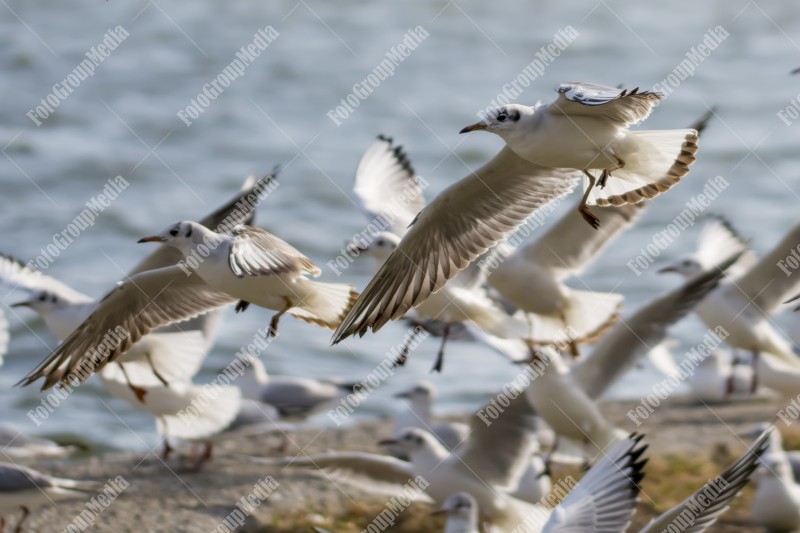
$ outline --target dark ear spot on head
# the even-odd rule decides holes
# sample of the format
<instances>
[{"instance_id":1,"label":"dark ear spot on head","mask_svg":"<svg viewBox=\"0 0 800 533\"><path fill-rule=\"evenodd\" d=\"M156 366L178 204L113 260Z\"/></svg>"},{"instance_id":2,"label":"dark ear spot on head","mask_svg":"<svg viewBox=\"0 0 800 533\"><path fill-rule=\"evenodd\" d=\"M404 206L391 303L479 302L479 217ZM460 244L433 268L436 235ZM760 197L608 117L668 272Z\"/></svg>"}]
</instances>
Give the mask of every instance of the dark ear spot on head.
<instances>
[{"instance_id":1,"label":"dark ear spot on head","mask_svg":"<svg viewBox=\"0 0 800 533\"><path fill-rule=\"evenodd\" d=\"M514 110L511 114L511 119L516 122L517 121L519 120L521 115L519 111L520 110Z\"/></svg>"},{"instance_id":2,"label":"dark ear spot on head","mask_svg":"<svg viewBox=\"0 0 800 533\"><path fill-rule=\"evenodd\" d=\"M194 228L190 225L189 225L186 233L186 237L188 238L192 235L193 229Z\"/></svg>"}]
</instances>

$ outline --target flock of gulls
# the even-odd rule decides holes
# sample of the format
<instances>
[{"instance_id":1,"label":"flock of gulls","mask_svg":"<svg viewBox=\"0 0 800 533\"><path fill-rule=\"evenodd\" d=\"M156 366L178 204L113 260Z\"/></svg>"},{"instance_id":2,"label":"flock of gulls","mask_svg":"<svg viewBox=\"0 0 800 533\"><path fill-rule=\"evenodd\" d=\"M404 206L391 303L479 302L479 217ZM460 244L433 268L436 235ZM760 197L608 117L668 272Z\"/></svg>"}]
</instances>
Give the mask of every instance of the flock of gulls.
<instances>
[{"instance_id":1,"label":"flock of gulls","mask_svg":"<svg viewBox=\"0 0 800 533\"><path fill-rule=\"evenodd\" d=\"M215 341L226 309L252 313L257 306L272 311L262 333L265 345L277 336L285 314L334 331L332 343L378 331L389 321L402 320L442 340L433 369L447 373L446 346L452 340L481 343L516 364L528 381L509 385L464 424L433 419L434 385L426 380L395 395L409 405L395 421L395 435L382 441L386 454L344 451L286 457L236 457L264 468L312 468L375 492L395 493L412 479L426 480L418 499L433 503L446 518L446 533L487 531L620 532L628 530L647 469L647 436L623 431L600 410L598 400L624 375L647 359L668 378L685 383L699 400L720 400L760 391L784 402L800 393L800 359L772 319L800 289L800 276L786 276L776 264L800 246L800 224L761 259L723 218L707 216L695 251L660 269L684 276L682 285L621 316L622 294L573 288L565 282L583 273L612 240L637 222L652 198L668 191L686 176L698 153L698 138L711 114L684 130L629 130L647 118L662 96L654 92L620 89L585 83L559 85L555 102L531 107L514 104L495 109L460 133L483 131L499 135L507 144L491 161L447 188L426 205L420 183L406 154L388 138L380 135L367 149L355 173L354 194L369 223L382 228L349 249L375 260L377 272L360 294L354 285L316 281L323 271L290 243L252 224L258 200L277 178L277 170L260 179L249 178L232 200L201 220L176 222L138 241L157 246L122 280L109 280L109 292L96 300L6 254L0 257L0 283L26 296L11 306L33 310L61 344L18 383L73 391L95 374L109 393L152 415L168 458L175 442L192 443L192 468L201 469L219 440L269 434L286 435L312 414L328 409L354 391L353 382L270 376L255 353L240 358L241 375L215 390L213 401L198 402L209 389L193 381ZM752 523L780 532L800 528L800 456L783 450L779 432L769 425L753 429L749 449L715 478L640 531L703 531L713 524L749 481L758 482L752 509ZM74 450L0 426L0 516L21 512L17 532L32 508L68 498L88 498L99 489L94 482L56 478L22 465L66 456ZM713 346L686 376L686 360L674 357L674 343L666 338L669 327L693 312L710 331L725 331L723 346ZM576 207L519 244L514 233L583 183L585 189ZM571 457L586 465L579 481L557 500L548 497L557 484L550 476L550 463ZM6 319L0 328L0 352L9 346ZM406 345L395 365L412 355Z\"/></svg>"}]
</instances>

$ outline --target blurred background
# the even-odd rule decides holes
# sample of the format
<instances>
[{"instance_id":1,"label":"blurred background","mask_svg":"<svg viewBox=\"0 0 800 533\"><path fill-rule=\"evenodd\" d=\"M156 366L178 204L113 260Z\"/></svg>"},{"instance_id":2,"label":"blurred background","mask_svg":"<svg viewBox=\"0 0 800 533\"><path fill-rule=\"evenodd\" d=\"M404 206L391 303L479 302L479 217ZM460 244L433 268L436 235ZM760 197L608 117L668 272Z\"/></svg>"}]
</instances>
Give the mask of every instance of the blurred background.
<instances>
[{"instance_id":1,"label":"blurred background","mask_svg":"<svg viewBox=\"0 0 800 533\"><path fill-rule=\"evenodd\" d=\"M6 0L0 8L0 145L1 251L26 261L38 255L109 180L121 174L131 185L45 271L84 292L100 297L151 249L135 241L180 219L198 219L233 195L248 174L262 175L279 163L281 185L259 208L256 223L295 245L323 267L323 279L352 282L362 289L374 270L370 260L357 261L338 278L325 265L366 222L352 201L352 177L361 154L379 132L390 136L405 147L417 172L430 182L427 199L487 160L503 145L499 138L486 134L458 135L553 39L555 34L570 25L579 35L518 97L520 104L553 100L558 82L585 81L650 89L666 78L711 29L721 26L729 34L664 101L646 122L647 129L685 127L713 106L718 114L701 140L698 160L681 184L652 203L641 222L616 242L575 285L626 294L625 314L680 281L655 274L659 263L638 277L626 266L710 179L721 174L730 184L707 211L727 216L760 253L770 248L796 220L799 187L796 168L800 125L787 125L776 116L800 94L800 79L788 73L800 64L800 13L790 3L722 0L701 3L557 2L406 1L402 2L321 1L145 2L27 2ZM11 349L0 372L0 419L30 433L75 435L115 448L140 449L158 442L151 417L107 396L95 378L66 400L40 428L24 415L43 398L37 389L11 386L58 344L31 310L8 308L16 297L4 290L0 296L12 330ZM390 413L390 394L425 376L440 387L439 411L457 413L469 411L520 371L484 346L453 342L449 345L442 375L428 375L439 343L432 338L413 352L406 366L359 408L356 418ZM330 333L289 318L281 322L281 335L262 357L270 373L360 380L401 340L406 327L392 323L378 333L330 347ZM271 25L279 35L189 127L176 115L252 41L257 31ZM327 116L410 30L421 25L430 35L338 126ZM130 35L38 126L27 116L85 57L117 25ZM230 317L198 381L208 380L269 320L270 312L254 307L244 314ZM659 376L647 366L615 387L613 397L626 398L646 393ZM660 264L693 249L698 227L685 232L661 254ZM685 349L699 341L704 329L696 319L688 319L673 330ZM576 196L560 207L572 210Z\"/></svg>"}]
</instances>

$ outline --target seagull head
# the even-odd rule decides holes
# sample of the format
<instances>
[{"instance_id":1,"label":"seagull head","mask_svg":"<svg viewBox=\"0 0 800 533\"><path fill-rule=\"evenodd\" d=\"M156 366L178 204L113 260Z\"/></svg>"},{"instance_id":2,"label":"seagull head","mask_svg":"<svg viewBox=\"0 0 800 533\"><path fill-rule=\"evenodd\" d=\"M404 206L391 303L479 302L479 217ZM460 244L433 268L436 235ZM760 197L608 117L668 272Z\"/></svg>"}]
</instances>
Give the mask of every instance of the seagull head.
<instances>
[{"instance_id":1,"label":"seagull head","mask_svg":"<svg viewBox=\"0 0 800 533\"><path fill-rule=\"evenodd\" d=\"M481 130L496 134L507 140L507 138L519 133L524 132L524 127L534 116L535 108L519 104L509 104L504 106L491 109L484 113L482 120L478 122L465 127L459 132L460 134Z\"/></svg>"},{"instance_id":2,"label":"seagull head","mask_svg":"<svg viewBox=\"0 0 800 533\"><path fill-rule=\"evenodd\" d=\"M203 243L204 236L210 231L203 226L195 222L187 221L181 221L169 226L157 234L139 239L137 243L154 242L165 243L184 251L193 249L195 245Z\"/></svg>"},{"instance_id":3,"label":"seagull head","mask_svg":"<svg viewBox=\"0 0 800 533\"><path fill-rule=\"evenodd\" d=\"M393 446L398 448L404 452L413 460L414 456L424 452L429 452L433 454L447 453L443 446L439 443L435 436L421 428L408 427L396 434L394 438L381 440L377 443L382 446Z\"/></svg>"},{"instance_id":4,"label":"seagull head","mask_svg":"<svg viewBox=\"0 0 800 533\"><path fill-rule=\"evenodd\" d=\"M22 301L11 304L11 307L27 307L32 309L41 315L45 315L58 309L67 307L71 304L50 291L37 291L32 293L27 300Z\"/></svg>"},{"instance_id":5,"label":"seagull head","mask_svg":"<svg viewBox=\"0 0 800 533\"><path fill-rule=\"evenodd\" d=\"M409 400L412 404L417 402L428 403L432 402L436 394L436 389L434 384L426 380L422 380L411 388L397 393L393 396L397 398Z\"/></svg>"},{"instance_id":6,"label":"seagull head","mask_svg":"<svg viewBox=\"0 0 800 533\"><path fill-rule=\"evenodd\" d=\"M687 255L668 265L657 271L660 273L666 273L670 272L677 273L686 278L691 278L703 272L704 271L703 267L697 259L693 256Z\"/></svg>"},{"instance_id":7,"label":"seagull head","mask_svg":"<svg viewBox=\"0 0 800 533\"><path fill-rule=\"evenodd\" d=\"M440 508L432 512L436 515L445 514L449 520L463 521L469 523L477 523L478 511L478 504L474 497L467 493L460 492L449 495Z\"/></svg>"},{"instance_id":8,"label":"seagull head","mask_svg":"<svg viewBox=\"0 0 800 533\"><path fill-rule=\"evenodd\" d=\"M374 237L371 242L365 246L359 246L358 248L361 253L373 258L381 263L383 263L399 245L401 238L390 232L379 232Z\"/></svg>"}]
</instances>

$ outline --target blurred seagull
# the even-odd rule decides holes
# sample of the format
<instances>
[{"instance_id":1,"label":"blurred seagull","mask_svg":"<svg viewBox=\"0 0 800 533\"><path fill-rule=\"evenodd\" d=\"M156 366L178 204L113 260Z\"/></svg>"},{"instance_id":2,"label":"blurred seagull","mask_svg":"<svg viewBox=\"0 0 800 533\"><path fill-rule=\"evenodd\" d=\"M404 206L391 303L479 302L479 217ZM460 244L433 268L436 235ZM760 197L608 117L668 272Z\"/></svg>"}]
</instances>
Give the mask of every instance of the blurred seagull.
<instances>
[{"instance_id":1,"label":"blurred seagull","mask_svg":"<svg viewBox=\"0 0 800 533\"><path fill-rule=\"evenodd\" d=\"M398 246L409 225L425 203L421 184L425 181L416 175L406 154L400 146L394 146L392 139L380 135L367 149L357 168L354 189L358 203L370 223L385 229L376 234L369 243L356 245L359 252L374 258L380 267ZM443 325L441 346L433 369L440 372L443 362L444 350L452 326L470 320L490 334L502 338L530 338L530 327L525 321L512 317L486 294L485 290L480 287L483 277L475 265L461 273L413 310L415 317L424 321L432 320ZM407 353L405 346L401 353Z\"/></svg>"},{"instance_id":2,"label":"blurred seagull","mask_svg":"<svg viewBox=\"0 0 800 533\"><path fill-rule=\"evenodd\" d=\"M723 327L730 335L724 340L730 347L750 351L753 355L753 365L757 365L759 354L763 352L771 353L792 367L800 367L800 359L793 352L791 343L772 326L770 318L787 296L800 282L800 276L788 276L780 267L784 259L800 246L800 224L793 227L775 247L759 261L726 220L715 218L706 223L698 240L697 251L681 258L660 270L660 272L675 272L686 277L694 276L725 257L738 253L742 254L741 259L733 265L727 282L714 291L696 307L696 312L705 325L712 329ZM755 373L751 390L756 390Z\"/></svg>"},{"instance_id":3,"label":"blurred seagull","mask_svg":"<svg viewBox=\"0 0 800 533\"><path fill-rule=\"evenodd\" d=\"M750 438L755 438L764 433L769 431L769 438L767 444L767 455L777 455L785 457L791 468L793 478L797 483L800 478L800 451L794 450L784 451L782 437L780 431L771 424L760 424L751 428L743 434Z\"/></svg>"},{"instance_id":4,"label":"blurred seagull","mask_svg":"<svg viewBox=\"0 0 800 533\"><path fill-rule=\"evenodd\" d=\"M639 309L629 317L624 319L596 344L592 352L571 366L566 365L555 350L543 350L531 364L537 377L525 391L536 412L559 435L603 451L611 443L624 437L624 433L613 425L601 412L596 400L653 347L664 339L668 327L687 315L698 302L719 283L731 260L713 271L706 272L688 281L682 286L656 298ZM512 360L527 361L530 353L526 345L520 343L516 352L508 355Z\"/></svg>"},{"instance_id":5,"label":"blurred seagull","mask_svg":"<svg viewBox=\"0 0 800 533\"><path fill-rule=\"evenodd\" d=\"M470 432L470 426L461 422L434 421L432 414L433 402L437 393L436 386L428 380L421 380L412 387L393 395L397 398L407 400L407 407L395 416L394 427L396 433L407 427L417 427L431 432L448 450L453 451L467 438Z\"/></svg>"},{"instance_id":6,"label":"blurred seagull","mask_svg":"<svg viewBox=\"0 0 800 533\"><path fill-rule=\"evenodd\" d=\"M216 337L221 318L221 312L210 312L189 321L159 329L141 339L122 357L114 361L123 364L121 368L124 376L126 361L147 361L156 377L164 384L189 380L197 371ZM75 290L54 278L41 273L9 257L0 254L0 282L28 292L30 298L12 305L28 307L40 315L53 335L63 342L99 307L105 304ZM275 172L256 180L253 176L246 179L238 195L201 220L206 227L220 228L252 221L257 201L274 182ZM141 273L175 265L183 258L178 251L168 246L160 246L143 259L129 274L129 279ZM49 364L37 374L46 378L44 388L48 388L65 374L65 366ZM143 391L127 381L139 401L143 401ZM115 328L118 324L109 324L109 329ZM89 368L87 374L97 369ZM49 362L49 357L40 367Z\"/></svg>"},{"instance_id":7,"label":"blurred seagull","mask_svg":"<svg viewBox=\"0 0 800 533\"><path fill-rule=\"evenodd\" d=\"M451 454L430 432L417 428L405 428L392 439L383 440L379 444L398 446L410 457L409 463L386 455L358 452L331 452L302 457L270 458L250 458L259 463L286 466L301 466L321 469L342 480L357 484L374 492L380 490L395 493L403 484L420 476L430 484L425 489L425 496L441 504L451 494L458 491L468 492L476 499L483 514L492 521L507 525L519 523L531 505L510 496L507 492L516 486L534 446L535 419L522 391L513 389L517 394L502 414L488 426L475 414L470 421L472 432L467 442Z\"/></svg>"},{"instance_id":8,"label":"blurred seagull","mask_svg":"<svg viewBox=\"0 0 800 533\"><path fill-rule=\"evenodd\" d=\"M461 133L483 130L499 135L517 155L535 164L553 168L580 169L588 180L578 211L591 226L598 229L600 221L586 205L604 206L636 203L663 193L679 182L694 161L697 148L697 131L692 129L631 131L627 127L644 121L662 96L658 93L634 89L629 91L590 83L562 83L556 90L560 96L552 104L532 107L518 104L510 104L490 111L482 121L464 128ZM599 178L589 170L601 170Z\"/></svg>"},{"instance_id":9,"label":"blurred seagull","mask_svg":"<svg viewBox=\"0 0 800 533\"><path fill-rule=\"evenodd\" d=\"M5 425L0 425L0 458L10 462L30 462L45 459L64 458L78 451L79 447L71 445L63 446L51 440L39 437L28 436L13 428Z\"/></svg>"},{"instance_id":10,"label":"blurred seagull","mask_svg":"<svg viewBox=\"0 0 800 533\"><path fill-rule=\"evenodd\" d=\"M479 513L477 501L469 494L465 492L458 492L447 497L441 507L433 512L434 515L443 515L447 518L444 533L479 533L478 519Z\"/></svg>"},{"instance_id":11,"label":"blurred seagull","mask_svg":"<svg viewBox=\"0 0 800 533\"><path fill-rule=\"evenodd\" d=\"M751 522L765 528L769 531L796 531L800 526L800 488L793 476L790 462L784 454L771 451L761 457L762 465L757 471L754 477L756 487L751 506Z\"/></svg>"},{"instance_id":12,"label":"blurred seagull","mask_svg":"<svg viewBox=\"0 0 800 533\"><path fill-rule=\"evenodd\" d=\"M261 360L252 356L248 358L249 363L236 383L245 398L274 406L282 417L297 417L304 418L312 415L329 406L334 402L342 399L348 394L353 392L353 384L288 376L274 376L268 375L265 367Z\"/></svg>"},{"instance_id":13,"label":"blurred seagull","mask_svg":"<svg viewBox=\"0 0 800 533\"><path fill-rule=\"evenodd\" d=\"M84 481L53 477L23 466L0 462L0 530L4 529L6 516L21 509L23 513L15 528L16 533L22 531L22 526L32 509L63 500L79 498L88 498L88 494L96 493L103 489L103 483Z\"/></svg>"},{"instance_id":14,"label":"blurred seagull","mask_svg":"<svg viewBox=\"0 0 800 533\"><path fill-rule=\"evenodd\" d=\"M764 456L768 447L769 433L762 433L743 455L721 473L703 486L681 503L650 521L639 533L652 533L676 530L686 533L699 533L711 527L728 508L731 502L740 492L748 482L756 469L760 458ZM691 521L687 528L684 516L691 516ZM708 501L707 505L698 506L697 501Z\"/></svg>"},{"instance_id":15,"label":"blurred seagull","mask_svg":"<svg viewBox=\"0 0 800 533\"><path fill-rule=\"evenodd\" d=\"M65 368L61 383L77 379L82 382L86 377L81 369L99 370L108 362L114 360L153 329L191 318L236 301L249 302L278 311L270 323L270 333L276 334L279 317L286 312L310 322L332 328L336 326L356 296L351 285L320 283L309 280L305 274L316 276L321 272L311 261L287 243L263 230L245 225L234 226L229 235L219 233L195 222L180 222L166 228L159 235L143 238L139 242L162 242L175 247L187 256L199 249L200 259L197 268L187 271L183 264L141 272L123 282L105 296L93 312L54 352L23 379L20 384L27 385L42 376L50 375L54 369ZM104 336L120 327L128 334L120 342L106 343L102 354L96 347L103 344ZM46 381L44 388L53 385Z\"/></svg>"},{"instance_id":16,"label":"blurred seagull","mask_svg":"<svg viewBox=\"0 0 800 533\"><path fill-rule=\"evenodd\" d=\"M587 232L583 221L572 209L537 239L502 259L487 277L487 283L513 306L533 315L529 316L536 342L542 344L561 344L567 342L590 342L614 323L623 298L621 294L572 289L563 283L567 278L580 275L594 258L620 233L637 221L646 203L599 209L597 213L603 225L597 232Z\"/></svg>"}]
</instances>

